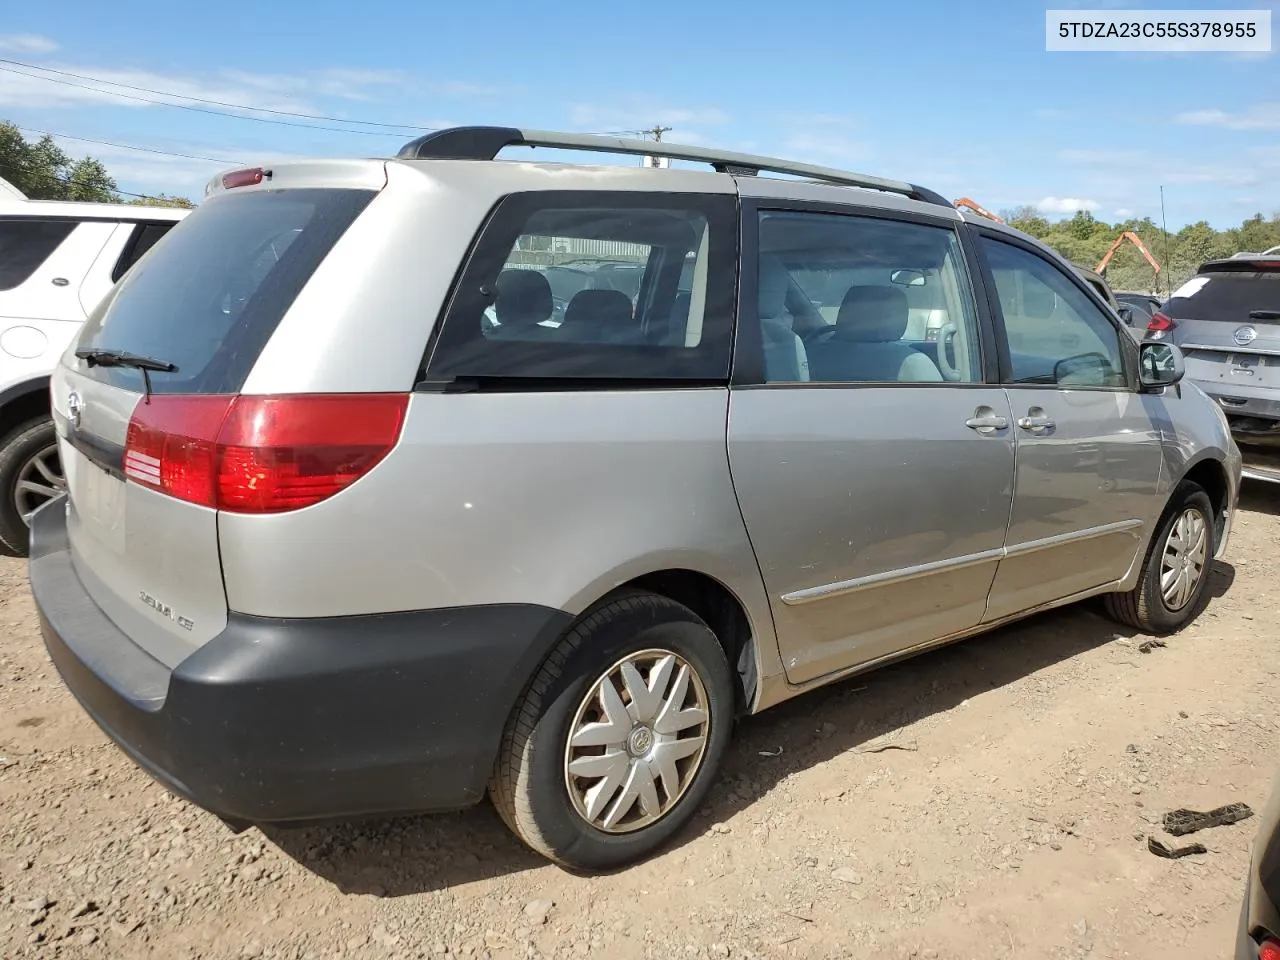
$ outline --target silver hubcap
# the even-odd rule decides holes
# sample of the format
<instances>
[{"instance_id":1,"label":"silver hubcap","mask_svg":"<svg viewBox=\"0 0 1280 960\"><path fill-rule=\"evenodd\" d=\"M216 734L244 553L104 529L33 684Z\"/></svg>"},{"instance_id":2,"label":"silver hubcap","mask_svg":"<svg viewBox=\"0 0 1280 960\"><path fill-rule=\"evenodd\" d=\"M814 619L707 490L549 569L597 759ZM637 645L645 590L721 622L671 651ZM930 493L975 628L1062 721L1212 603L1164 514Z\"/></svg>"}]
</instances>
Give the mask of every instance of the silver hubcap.
<instances>
[{"instance_id":1,"label":"silver hubcap","mask_svg":"<svg viewBox=\"0 0 1280 960\"><path fill-rule=\"evenodd\" d=\"M15 506L24 523L29 525L32 513L42 505L66 490L66 482L62 472L57 445L50 444L37 452L24 464L19 472L14 489L14 500Z\"/></svg>"},{"instance_id":2,"label":"silver hubcap","mask_svg":"<svg viewBox=\"0 0 1280 960\"><path fill-rule=\"evenodd\" d=\"M696 670L686 660L668 651L652 649L632 654L615 663L588 691L573 720L565 757L565 783L575 810L589 825L609 833L627 833L655 823L675 806L697 774L703 760L710 719L706 689Z\"/></svg>"},{"instance_id":3,"label":"silver hubcap","mask_svg":"<svg viewBox=\"0 0 1280 960\"><path fill-rule=\"evenodd\" d=\"M1207 524L1205 516L1199 509L1189 508L1180 515L1173 525L1165 543L1162 559L1160 584L1163 600L1170 611L1180 610L1189 603L1202 577L1207 560Z\"/></svg>"}]
</instances>

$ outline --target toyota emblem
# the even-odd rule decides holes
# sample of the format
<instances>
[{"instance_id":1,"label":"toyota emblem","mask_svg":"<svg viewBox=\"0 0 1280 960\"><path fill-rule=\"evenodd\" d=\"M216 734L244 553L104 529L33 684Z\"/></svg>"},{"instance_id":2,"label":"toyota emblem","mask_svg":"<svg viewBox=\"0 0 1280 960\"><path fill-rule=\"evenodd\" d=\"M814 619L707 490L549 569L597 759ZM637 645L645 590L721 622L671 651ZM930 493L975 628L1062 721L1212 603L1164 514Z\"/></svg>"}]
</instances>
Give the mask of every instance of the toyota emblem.
<instances>
[{"instance_id":1,"label":"toyota emblem","mask_svg":"<svg viewBox=\"0 0 1280 960\"><path fill-rule=\"evenodd\" d=\"M68 395L67 402L67 412L69 421L72 427L78 429L80 425L83 406L82 401L78 393L73 391Z\"/></svg>"},{"instance_id":2,"label":"toyota emblem","mask_svg":"<svg viewBox=\"0 0 1280 960\"><path fill-rule=\"evenodd\" d=\"M1255 340L1257 336L1257 331L1253 326L1245 325L1236 329L1233 334L1233 340L1237 345L1244 346Z\"/></svg>"}]
</instances>

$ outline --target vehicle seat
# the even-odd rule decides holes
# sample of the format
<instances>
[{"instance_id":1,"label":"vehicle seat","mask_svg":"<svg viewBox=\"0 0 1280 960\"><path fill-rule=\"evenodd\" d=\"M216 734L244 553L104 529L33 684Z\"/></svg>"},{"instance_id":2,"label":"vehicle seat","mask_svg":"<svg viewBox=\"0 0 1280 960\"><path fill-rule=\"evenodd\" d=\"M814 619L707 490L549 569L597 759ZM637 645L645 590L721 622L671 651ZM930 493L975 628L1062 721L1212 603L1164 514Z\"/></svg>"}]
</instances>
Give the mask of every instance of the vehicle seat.
<instances>
[{"instance_id":1,"label":"vehicle seat","mask_svg":"<svg viewBox=\"0 0 1280 960\"><path fill-rule=\"evenodd\" d=\"M907 295L897 288L885 285L850 287L842 302L833 336L812 345L811 365L816 379L839 382L938 382L944 379L932 358L902 340L908 324L909 306Z\"/></svg>"},{"instance_id":2,"label":"vehicle seat","mask_svg":"<svg viewBox=\"0 0 1280 960\"><path fill-rule=\"evenodd\" d=\"M557 332L560 338L577 343L625 342L634 339L635 327L631 300L624 292L610 289L586 289L574 295L565 310L564 320Z\"/></svg>"},{"instance_id":3,"label":"vehicle seat","mask_svg":"<svg viewBox=\"0 0 1280 960\"><path fill-rule=\"evenodd\" d=\"M761 257L758 284L758 308L763 344L765 378L767 382L797 382L810 380L810 367L808 355L803 342L793 329L793 319L786 307L786 298L791 278L784 265L776 258L766 255Z\"/></svg>"},{"instance_id":4,"label":"vehicle seat","mask_svg":"<svg viewBox=\"0 0 1280 960\"><path fill-rule=\"evenodd\" d=\"M543 336L550 332L550 328L539 326L542 322L551 318L553 307L552 291L548 282L542 273L533 270L507 269L500 273L496 282L495 316L499 325L487 334L498 338L524 340Z\"/></svg>"}]
</instances>

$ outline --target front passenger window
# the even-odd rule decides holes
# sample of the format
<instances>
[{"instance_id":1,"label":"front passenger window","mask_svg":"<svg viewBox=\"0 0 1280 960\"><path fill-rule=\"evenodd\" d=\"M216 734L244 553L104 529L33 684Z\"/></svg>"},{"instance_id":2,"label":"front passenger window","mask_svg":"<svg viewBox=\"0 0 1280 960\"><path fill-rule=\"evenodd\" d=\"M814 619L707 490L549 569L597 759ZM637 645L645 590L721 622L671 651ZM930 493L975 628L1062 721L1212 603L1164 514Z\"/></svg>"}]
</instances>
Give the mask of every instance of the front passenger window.
<instances>
[{"instance_id":1,"label":"front passenger window","mask_svg":"<svg viewBox=\"0 0 1280 960\"><path fill-rule=\"evenodd\" d=\"M1118 328L1066 274L1046 259L1013 245L983 236L982 240L998 294L1009 348L1013 383L1112 388L1127 386Z\"/></svg>"}]
</instances>

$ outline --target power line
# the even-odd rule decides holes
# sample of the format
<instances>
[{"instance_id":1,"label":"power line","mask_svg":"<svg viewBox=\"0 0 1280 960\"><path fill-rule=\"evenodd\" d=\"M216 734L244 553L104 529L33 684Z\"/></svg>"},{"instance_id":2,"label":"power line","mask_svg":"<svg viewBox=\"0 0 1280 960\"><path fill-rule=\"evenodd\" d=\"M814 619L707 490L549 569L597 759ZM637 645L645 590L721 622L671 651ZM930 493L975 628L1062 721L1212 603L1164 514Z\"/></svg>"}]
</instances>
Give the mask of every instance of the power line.
<instances>
[{"instance_id":1,"label":"power line","mask_svg":"<svg viewBox=\"0 0 1280 960\"><path fill-rule=\"evenodd\" d=\"M7 66L0 65L0 71L95 92L106 96L126 99L151 104L171 107L209 115L280 125L298 128L371 136L392 137L401 137L405 134L386 131L361 130L296 123L285 120L231 113L188 104L159 100L128 93L106 90L72 81L30 73ZM254 110L259 108L244 107L240 109ZM172 94L161 94L165 96L181 96ZM421 130L426 128L415 128Z\"/></svg>"},{"instance_id":2,"label":"power line","mask_svg":"<svg viewBox=\"0 0 1280 960\"><path fill-rule=\"evenodd\" d=\"M433 129L417 125L369 121L257 107L175 93L71 72L8 59L0 58L0 63L121 88L210 105L304 119L406 130L424 132ZM37 79L52 79L15 70L9 71ZM111 95L117 95L109 91L99 91Z\"/></svg>"},{"instance_id":3,"label":"power line","mask_svg":"<svg viewBox=\"0 0 1280 960\"><path fill-rule=\"evenodd\" d=\"M0 71L90 91L113 97L227 118L275 124L304 129L375 136L405 136L402 131L433 132L437 129L416 125L359 120L258 107L198 97L140 86L0 57ZM388 128L384 130L357 130L298 123L198 107L194 103L309 120ZM651 129L595 132L587 135L608 136L634 136L652 134L657 141L671 127L655 127ZM48 73L168 98L161 100L109 90L41 74ZM172 100L185 100L191 103L176 103ZM42 73L30 73L26 70L36 70Z\"/></svg>"},{"instance_id":4,"label":"power line","mask_svg":"<svg viewBox=\"0 0 1280 960\"><path fill-rule=\"evenodd\" d=\"M118 148L167 156L232 165L240 164L240 161L204 156L187 154L109 141L74 136L18 126L19 130L26 133L100 145L104 145Z\"/></svg>"}]
</instances>

